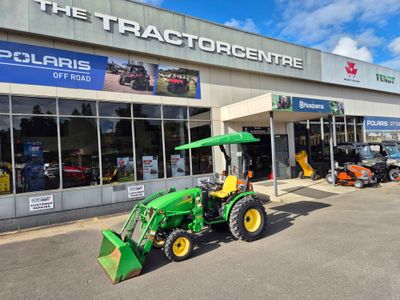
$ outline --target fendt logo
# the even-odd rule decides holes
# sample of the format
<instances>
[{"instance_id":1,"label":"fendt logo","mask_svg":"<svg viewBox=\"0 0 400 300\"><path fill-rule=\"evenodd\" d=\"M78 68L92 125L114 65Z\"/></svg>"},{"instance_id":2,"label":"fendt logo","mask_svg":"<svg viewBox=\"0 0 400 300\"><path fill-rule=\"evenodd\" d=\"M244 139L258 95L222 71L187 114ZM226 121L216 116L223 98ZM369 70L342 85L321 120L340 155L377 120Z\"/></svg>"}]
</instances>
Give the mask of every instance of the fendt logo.
<instances>
[{"instance_id":1,"label":"fendt logo","mask_svg":"<svg viewBox=\"0 0 400 300\"><path fill-rule=\"evenodd\" d=\"M345 66L345 69L349 77L351 77L355 78L355 77L357 74L358 70L355 66L355 64L356 63L348 61L350 62L347 62L347 66Z\"/></svg>"}]
</instances>

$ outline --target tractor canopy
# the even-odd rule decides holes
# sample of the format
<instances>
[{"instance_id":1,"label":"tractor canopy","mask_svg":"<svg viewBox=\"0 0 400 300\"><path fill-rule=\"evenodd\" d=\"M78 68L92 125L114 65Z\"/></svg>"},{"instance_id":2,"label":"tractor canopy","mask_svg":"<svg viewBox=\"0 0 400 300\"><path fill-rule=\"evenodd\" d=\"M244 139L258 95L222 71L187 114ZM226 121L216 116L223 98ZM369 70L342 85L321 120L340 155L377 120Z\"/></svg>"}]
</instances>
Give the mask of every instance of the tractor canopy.
<instances>
[{"instance_id":1,"label":"tractor canopy","mask_svg":"<svg viewBox=\"0 0 400 300\"><path fill-rule=\"evenodd\" d=\"M176 147L175 150L182 150L198 148L205 147L214 146L218 146L232 144L240 144L256 142L260 141L260 139L254 137L251 133L247 132L238 132L236 133L226 134L207 138L190 143Z\"/></svg>"}]
</instances>

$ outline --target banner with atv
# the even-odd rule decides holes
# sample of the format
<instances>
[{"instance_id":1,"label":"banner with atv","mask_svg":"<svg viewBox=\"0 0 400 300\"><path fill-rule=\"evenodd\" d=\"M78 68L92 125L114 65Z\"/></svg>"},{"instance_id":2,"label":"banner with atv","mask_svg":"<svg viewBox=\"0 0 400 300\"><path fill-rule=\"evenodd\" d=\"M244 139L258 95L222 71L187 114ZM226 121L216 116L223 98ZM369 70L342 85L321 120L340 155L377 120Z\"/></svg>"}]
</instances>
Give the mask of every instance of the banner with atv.
<instances>
[{"instance_id":1,"label":"banner with atv","mask_svg":"<svg viewBox=\"0 0 400 300\"><path fill-rule=\"evenodd\" d=\"M157 65L140 61L122 59L115 57L109 57L108 60L104 86L105 91L140 94L190 98L197 99L201 99L200 84L200 75L198 70L194 70L172 66Z\"/></svg>"},{"instance_id":2,"label":"banner with atv","mask_svg":"<svg viewBox=\"0 0 400 300\"><path fill-rule=\"evenodd\" d=\"M129 58L111 57L76 52L4 41L0 41L0 82L4 82L21 84L40 85L69 88L140 94L201 99L200 86L200 76L199 71L173 66L166 66L149 63Z\"/></svg>"},{"instance_id":3,"label":"banner with atv","mask_svg":"<svg viewBox=\"0 0 400 300\"><path fill-rule=\"evenodd\" d=\"M326 100L306 98L295 97L279 95L272 95L272 110L277 111L307 112L316 113L325 113L335 115L344 115L344 103L342 102Z\"/></svg>"}]
</instances>

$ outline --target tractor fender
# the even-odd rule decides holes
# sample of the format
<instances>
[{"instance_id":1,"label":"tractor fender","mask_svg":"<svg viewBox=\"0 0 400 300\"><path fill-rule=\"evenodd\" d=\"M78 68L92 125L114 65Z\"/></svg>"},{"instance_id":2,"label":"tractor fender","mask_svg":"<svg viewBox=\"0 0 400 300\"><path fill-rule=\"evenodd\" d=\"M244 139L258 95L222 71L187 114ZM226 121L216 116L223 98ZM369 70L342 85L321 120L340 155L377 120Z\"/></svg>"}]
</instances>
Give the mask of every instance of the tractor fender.
<instances>
[{"instance_id":1,"label":"tractor fender","mask_svg":"<svg viewBox=\"0 0 400 300\"><path fill-rule=\"evenodd\" d=\"M254 196L257 194L253 191L246 191L248 192L243 192L239 194L234 197L224 206L223 217L226 222L227 220L228 222L230 213L234 205L241 199L248 196Z\"/></svg>"}]
</instances>

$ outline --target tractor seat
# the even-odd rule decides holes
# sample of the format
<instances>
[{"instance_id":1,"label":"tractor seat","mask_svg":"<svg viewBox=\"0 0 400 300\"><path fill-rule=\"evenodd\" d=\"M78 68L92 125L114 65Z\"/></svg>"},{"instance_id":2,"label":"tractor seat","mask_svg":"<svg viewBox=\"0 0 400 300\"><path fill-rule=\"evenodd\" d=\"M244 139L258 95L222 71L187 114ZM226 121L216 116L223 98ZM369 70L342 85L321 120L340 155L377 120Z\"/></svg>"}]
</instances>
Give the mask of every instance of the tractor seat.
<instances>
[{"instance_id":1,"label":"tractor seat","mask_svg":"<svg viewBox=\"0 0 400 300\"><path fill-rule=\"evenodd\" d=\"M227 197L237 190L237 177L232 175L228 176L227 177L223 185L222 189L214 192L212 192L209 194L213 197L221 198L222 199Z\"/></svg>"}]
</instances>

